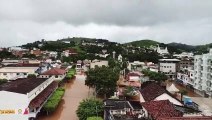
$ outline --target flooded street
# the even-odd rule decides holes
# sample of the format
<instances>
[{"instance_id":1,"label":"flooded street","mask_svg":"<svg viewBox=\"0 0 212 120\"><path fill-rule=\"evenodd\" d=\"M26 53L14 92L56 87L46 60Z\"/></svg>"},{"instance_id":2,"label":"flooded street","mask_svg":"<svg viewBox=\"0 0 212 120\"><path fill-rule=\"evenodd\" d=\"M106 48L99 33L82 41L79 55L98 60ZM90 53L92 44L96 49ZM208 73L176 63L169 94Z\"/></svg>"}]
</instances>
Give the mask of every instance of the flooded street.
<instances>
[{"instance_id":1,"label":"flooded street","mask_svg":"<svg viewBox=\"0 0 212 120\"><path fill-rule=\"evenodd\" d=\"M85 76L83 75L76 75L76 79L71 82L66 84L66 91L64 96L63 99L58 107L58 109L53 113L47 116L42 116L38 117L38 120L78 120L76 113L77 108L79 104L83 99L91 96L92 92L89 92L89 88L83 84L85 84Z\"/></svg>"}]
</instances>

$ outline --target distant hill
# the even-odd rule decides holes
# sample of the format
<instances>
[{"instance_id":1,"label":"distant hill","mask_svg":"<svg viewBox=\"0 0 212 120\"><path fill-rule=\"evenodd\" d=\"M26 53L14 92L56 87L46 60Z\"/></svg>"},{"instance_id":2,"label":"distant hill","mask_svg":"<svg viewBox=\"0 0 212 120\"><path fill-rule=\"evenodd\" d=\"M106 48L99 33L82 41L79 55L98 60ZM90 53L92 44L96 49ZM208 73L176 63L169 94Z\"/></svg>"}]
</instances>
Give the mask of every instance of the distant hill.
<instances>
[{"instance_id":1,"label":"distant hill","mask_svg":"<svg viewBox=\"0 0 212 120\"><path fill-rule=\"evenodd\" d=\"M148 39L144 40L140 40L127 43L124 44L129 45L131 45L135 47L150 47L151 45L154 46L158 46L156 45L161 43L158 42L153 40L149 40Z\"/></svg>"},{"instance_id":2,"label":"distant hill","mask_svg":"<svg viewBox=\"0 0 212 120\"><path fill-rule=\"evenodd\" d=\"M66 38L57 40L57 41L66 42L70 41L71 42L75 42L76 44L80 44L84 41L85 42L96 42L100 43L105 42L109 42L109 40L103 39L90 38L78 37L75 37L71 38Z\"/></svg>"},{"instance_id":3,"label":"distant hill","mask_svg":"<svg viewBox=\"0 0 212 120\"><path fill-rule=\"evenodd\" d=\"M36 48L40 48L41 50L60 51L61 51L66 48L78 48L80 47L82 42L95 43L103 43L108 46L109 46L108 50L109 52L112 46L114 51L116 49L122 50L120 46L118 47L115 45L117 44L116 42L112 42L108 40L104 39L89 38L79 37L74 37L72 38L67 38L59 39L55 41L51 41L42 39L41 41L36 41L32 43L28 43L21 46L22 47L28 49ZM141 47L141 48L160 45L160 47L167 47L170 53L192 52L193 52L196 54L208 53L209 48L212 48L212 42L211 44L201 45L194 46L180 43L175 43L175 42L167 44L162 43L152 40L146 39L144 40L139 40L126 43L122 44L121 45L122 46L132 45L134 47ZM84 46L84 48L88 49L87 46ZM94 48L97 49L97 47ZM91 49L90 47L89 49Z\"/></svg>"},{"instance_id":4,"label":"distant hill","mask_svg":"<svg viewBox=\"0 0 212 120\"><path fill-rule=\"evenodd\" d=\"M172 47L174 49L178 49L183 52L184 51L190 52L195 50L196 46L189 45L180 43L176 43L175 42L167 44L168 47Z\"/></svg>"}]
</instances>

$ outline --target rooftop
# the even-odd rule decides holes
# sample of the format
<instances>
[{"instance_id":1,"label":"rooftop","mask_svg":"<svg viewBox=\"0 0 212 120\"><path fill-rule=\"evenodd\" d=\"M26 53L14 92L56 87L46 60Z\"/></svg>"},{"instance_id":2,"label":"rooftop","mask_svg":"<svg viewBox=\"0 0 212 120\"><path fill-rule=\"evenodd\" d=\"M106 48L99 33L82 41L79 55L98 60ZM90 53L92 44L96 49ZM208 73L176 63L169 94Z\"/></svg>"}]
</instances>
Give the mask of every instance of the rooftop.
<instances>
[{"instance_id":1,"label":"rooftop","mask_svg":"<svg viewBox=\"0 0 212 120\"><path fill-rule=\"evenodd\" d=\"M66 70L57 68L53 68L41 74L42 75L62 75L66 73Z\"/></svg>"},{"instance_id":2,"label":"rooftop","mask_svg":"<svg viewBox=\"0 0 212 120\"><path fill-rule=\"evenodd\" d=\"M153 100L157 97L163 94L164 93L166 93L166 90L159 85L154 82L149 82L151 83L146 83L142 84L141 89L140 91L145 101L149 101Z\"/></svg>"},{"instance_id":3,"label":"rooftop","mask_svg":"<svg viewBox=\"0 0 212 120\"><path fill-rule=\"evenodd\" d=\"M24 63L21 63L17 64L10 64L5 67L39 67L40 65L41 64L36 64Z\"/></svg>"},{"instance_id":4,"label":"rooftop","mask_svg":"<svg viewBox=\"0 0 212 120\"><path fill-rule=\"evenodd\" d=\"M170 117L182 117L183 115L182 113L176 110L175 109L174 105L168 100L163 100L159 101L153 101L141 103L142 105L154 119L159 120L161 119L159 118Z\"/></svg>"},{"instance_id":5,"label":"rooftop","mask_svg":"<svg viewBox=\"0 0 212 120\"><path fill-rule=\"evenodd\" d=\"M41 84L47 80L47 78L20 78L16 80L11 82L6 83L0 86L0 91L6 91L18 93L25 94L29 93L31 91Z\"/></svg>"},{"instance_id":6,"label":"rooftop","mask_svg":"<svg viewBox=\"0 0 212 120\"><path fill-rule=\"evenodd\" d=\"M212 120L212 117L202 116L198 116L196 117L170 117L162 118L159 120Z\"/></svg>"},{"instance_id":7,"label":"rooftop","mask_svg":"<svg viewBox=\"0 0 212 120\"><path fill-rule=\"evenodd\" d=\"M173 62L171 61L175 62L179 62L181 60L177 59L159 59L159 61L166 61Z\"/></svg>"},{"instance_id":8,"label":"rooftop","mask_svg":"<svg viewBox=\"0 0 212 120\"><path fill-rule=\"evenodd\" d=\"M2 72L7 73L27 73L31 71L31 70L35 71L39 68L35 67L21 67L23 68L17 67L2 67L4 68L0 68L0 72L4 73Z\"/></svg>"},{"instance_id":9,"label":"rooftop","mask_svg":"<svg viewBox=\"0 0 212 120\"><path fill-rule=\"evenodd\" d=\"M131 108L131 107L128 102L129 101L122 100L109 99L105 100L104 104L105 102L105 107L110 107L110 110L116 109L114 110L120 109Z\"/></svg>"},{"instance_id":10,"label":"rooftop","mask_svg":"<svg viewBox=\"0 0 212 120\"><path fill-rule=\"evenodd\" d=\"M55 82L53 82L46 88L35 98L30 102L29 107L30 108L34 108L38 107L48 98L51 93L53 93L53 92L57 87L58 83L57 85L57 82L53 81Z\"/></svg>"}]
</instances>

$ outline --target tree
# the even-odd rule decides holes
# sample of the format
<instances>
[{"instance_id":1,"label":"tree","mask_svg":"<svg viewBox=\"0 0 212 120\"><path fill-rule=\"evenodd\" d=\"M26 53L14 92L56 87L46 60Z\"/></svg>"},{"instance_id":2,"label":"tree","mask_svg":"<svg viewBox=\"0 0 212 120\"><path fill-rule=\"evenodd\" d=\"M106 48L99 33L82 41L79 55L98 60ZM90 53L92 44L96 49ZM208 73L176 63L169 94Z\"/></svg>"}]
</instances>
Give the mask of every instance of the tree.
<instances>
[{"instance_id":1,"label":"tree","mask_svg":"<svg viewBox=\"0 0 212 120\"><path fill-rule=\"evenodd\" d=\"M80 103L76 112L79 119L80 120L86 120L89 119L87 118L92 119L88 117L98 116L96 115L101 116L102 116L103 112L103 102L99 100L92 98L89 99L85 99L81 102Z\"/></svg>"},{"instance_id":2,"label":"tree","mask_svg":"<svg viewBox=\"0 0 212 120\"><path fill-rule=\"evenodd\" d=\"M4 50L0 52L0 59L11 58L15 58L15 57L12 53L5 50Z\"/></svg>"},{"instance_id":3,"label":"tree","mask_svg":"<svg viewBox=\"0 0 212 120\"><path fill-rule=\"evenodd\" d=\"M26 58L35 58L37 57L33 54L25 54L21 57Z\"/></svg>"},{"instance_id":4,"label":"tree","mask_svg":"<svg viewBox=\"0 0 212 120\"><path fill-rule=\"evenodd\" d=\"M8 82L8 80L6 79L0 79L0 85L1 85Z\"/></svg>"},{"instance_id":5,"label":"tree","mask_svg":"<svg viewBox=\"0 0 212 120\"><path fill-rule=\"evenodd\" d=\"M112 95L116 89L116 84L119 78L119 71L120 73L119 69L111 68L103 66L104 67L97 67L93 69L91 69L86 73L87 75L87 77L85 81L85 85L89 86L90 87L95 88L96 91L98 95L105 95L105 97L108 96Z\"/></svg>"},{"instance_id":6,"label":"tree","mask_svg":"<svg viewBox=\"0 0 212 120\"><path fill-rule=\"evenodd\" d=\"M102 117L90 117L88 118L86 119L88 120L103 120Z\"/></svg>"},{"instance_id":7,"label":"tree","mask_svg":"<svg viewBox=\"0 0 212 120\"><path fill-rule=\"evenodd\" d=\"M166 75L164 73L149 71L151 70L142 70L142 73L146 76L150 76L148 77L152 80L154 80L160 83L163 82L168 79Z\"/></svg>"},{"instance_id":8,"label":"tree","mask_svg":"<svg viewBox=\"0 0 212 120\"><path fill-rule=\"evenodd\" d=\"M36 75L34 74L28 74L27 78L36 78Z\"/></svg>"}]
</instances>

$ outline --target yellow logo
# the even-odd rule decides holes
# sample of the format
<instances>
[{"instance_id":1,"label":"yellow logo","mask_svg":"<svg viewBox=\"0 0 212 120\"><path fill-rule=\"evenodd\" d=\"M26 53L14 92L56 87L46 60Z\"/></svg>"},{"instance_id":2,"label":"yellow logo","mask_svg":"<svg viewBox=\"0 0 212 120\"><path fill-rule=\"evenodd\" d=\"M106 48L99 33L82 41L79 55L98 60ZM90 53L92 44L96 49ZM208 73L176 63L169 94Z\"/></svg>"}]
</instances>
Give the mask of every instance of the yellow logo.
<instances>
[{"instance_id":1,"label":"yellow logo","mask_svg":"<svg viewBox=\"0 0 212 120\"><path fill-rule=\"evenodd\" d=\"M15 114L15 110L0 110L0 114Z\"/></svg>"},{"instance_id":2,"label":"yellow logo","mask_svg":"<svg viewBox=\"0 0 212 120\"><path fill-rule=\"evenodd\" d=\"M18 114L22 114L22 110L20 108L18 111Z\"/></svg>"}]
</instances>

